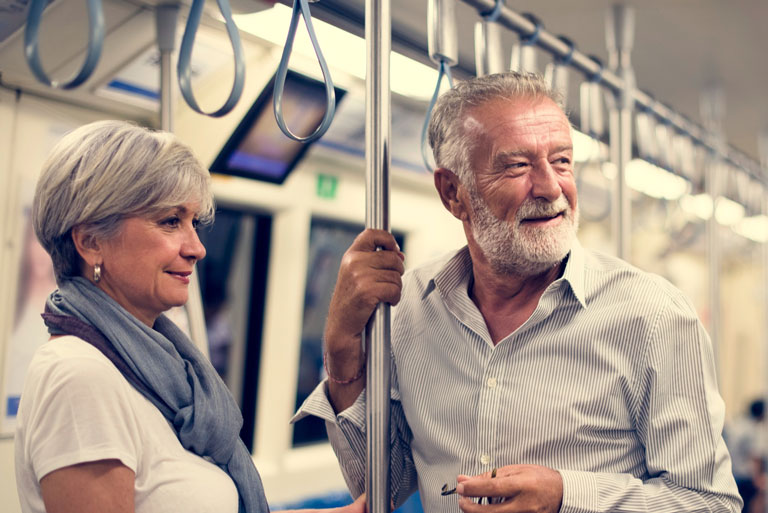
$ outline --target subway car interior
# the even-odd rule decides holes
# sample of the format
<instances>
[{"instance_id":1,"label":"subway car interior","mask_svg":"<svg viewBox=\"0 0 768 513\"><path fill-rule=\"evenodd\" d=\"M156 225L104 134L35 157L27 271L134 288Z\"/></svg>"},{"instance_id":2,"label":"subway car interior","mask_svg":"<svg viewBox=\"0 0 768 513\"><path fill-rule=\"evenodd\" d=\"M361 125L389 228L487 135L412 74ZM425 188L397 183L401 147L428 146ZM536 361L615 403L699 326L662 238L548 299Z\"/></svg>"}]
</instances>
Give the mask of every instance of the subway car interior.
<instances>
[{"instance_id":1,"label":"subway car interior","mask_svg":"<svg viewBox=\"0 0 768 513\"><path fill-rule=\"evenodd\" d=\"M173 0L0 0L0 290L0 495L5 513L20 513L14 477L14 428L25 372L35 350L49 338L39 313L56 285L50 259L35 237L29 217L35 184L48 153L65 133L95 120L119 119L174 132L211 171L216 211L214 224L197 229L208 256L198 263L186 307L173 309L169 314L208 357L241 408L244 423L240 435L255 460L271 509L332 506L349 503L349 494L322 421L311 417L290 424L293 414L326 375L323 364L323 329L342 256L359 232L369 225L371 204L385 202L385 222L406 255L406 270L465 245L465 233L437 196L422 131L434 98L454 80L510 69L539 72L562 92L571 124L581 219L578 236L582 246L624 259L673 283L693 304L713 343L719 389L726 406L726 423L742 414L752 400L766 396L768 355L768 70L765 66L767 4L760 0L547 1L517 0L387 0L377 31L366 27L376 16L365 11L384 2L369 0L295 0L312 16L289 35L293 3L286 0ZM377 79L387 101L382 128L386 155L377 164L369 101ZM376 164L387 171L377 198L370 191ZM384 40L386 58L371 58L372 39ZM417 493L399 511L422 512Z\"/></svg>"}]
</instances>

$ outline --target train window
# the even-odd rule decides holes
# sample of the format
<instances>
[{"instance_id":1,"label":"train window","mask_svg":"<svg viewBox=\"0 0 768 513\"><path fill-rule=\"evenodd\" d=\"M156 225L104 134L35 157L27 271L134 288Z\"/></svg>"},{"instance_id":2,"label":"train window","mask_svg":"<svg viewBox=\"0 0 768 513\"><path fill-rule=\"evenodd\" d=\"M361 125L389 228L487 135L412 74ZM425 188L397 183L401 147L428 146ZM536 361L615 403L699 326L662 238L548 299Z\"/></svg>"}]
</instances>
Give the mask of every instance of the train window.
<instances>
[{"instance_id":1,"label":"train window","mask_svg":"<svg viewBox=\"0 0 768 513\"><path fill-rule=\"evenodd\" d=\"M300 407L316 386L325 377L322 340L324 327L330 301L335 285L339 266L344 253L364 227L360 225L331 220L315 218L311 222L309 250L304 301L303 325L301 342L296 401L296 408ZM294 424L293 445L298 446L327 440L324 422L316 417L307 417ZM403 234L394 232L397 241L401 248L405 248Z\"/></svg>"},{"instance_id":2,"label":"train window","mask_svg":"<svg viewBox=\"0 0 768 513\"><path fill-rule=\"evenodd\" d=\"M256 411L256 400L266 286L266 277L271 227L271 216L247 213L219 208L214 224L199 230L199 236L207 251L206 258L199 262L198 267L211 362L229 388L242 410L244 421L241 436L247 447L252 450Z\"/></svg>"}]
</instances>

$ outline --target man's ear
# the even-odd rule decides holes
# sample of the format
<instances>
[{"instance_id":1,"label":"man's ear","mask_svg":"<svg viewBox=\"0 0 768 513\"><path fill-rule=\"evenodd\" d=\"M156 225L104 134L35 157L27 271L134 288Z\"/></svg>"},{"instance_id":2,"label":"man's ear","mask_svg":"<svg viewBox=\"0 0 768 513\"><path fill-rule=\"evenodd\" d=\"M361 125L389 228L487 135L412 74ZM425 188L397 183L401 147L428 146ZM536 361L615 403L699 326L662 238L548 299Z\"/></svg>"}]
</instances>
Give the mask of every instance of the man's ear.
<instances>
[{"instance_id":1,"label":"man's ear","mask_svg":"<svg viewBox=\"0 0 768 513\"><path fill-rule=\"evenodd\" d=\"M79 225L72 228L71 235L73 242L78 253L84 262L90 267L103 262L102 249L98 239L85 231L81 225Z\"/></svg>"},{"instance_id":2,"label":"man's ear","mask_svg":"<svg viewBox=\"0 0 768 513\"><path fill-rule=\"evenodd\" d=\"M434 171L434 183L443 204L447 210L459 220L464 221L468 221L468 215L463 193L464 188L459 179L453 171L445 168L439 168Z\"/></svg>"}]
</instances>

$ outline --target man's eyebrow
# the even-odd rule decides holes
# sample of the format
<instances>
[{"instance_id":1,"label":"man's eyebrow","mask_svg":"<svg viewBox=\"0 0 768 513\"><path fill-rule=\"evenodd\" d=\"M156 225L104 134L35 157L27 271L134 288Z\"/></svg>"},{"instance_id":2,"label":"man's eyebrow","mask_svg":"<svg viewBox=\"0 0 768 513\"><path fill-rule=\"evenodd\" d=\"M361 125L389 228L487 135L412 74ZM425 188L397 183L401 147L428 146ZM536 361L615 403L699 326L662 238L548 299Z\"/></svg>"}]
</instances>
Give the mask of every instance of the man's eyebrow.
<instances>
[{"instance_id":1,"label":"man's eyebrow","mask_svg":"<svg viewBox=\"0 0 768 513\"><path fill-rule=\"evenodd\" d=\"M494 164L502 163L510 158L525 157L529 156L530 152L523 150L506 150L498 153L494 158ZM566 151L573 151L573 144L564 144L553 149L550 153L558 153Z\"/></svg>"},{"instance_id":2,"label":"man's eyebrow","mask_svg":"<svg viewBox=\"0 0 768 513\"><path fill-rule=\"evenodd\" d=\"M511 158L522 157L528 156L529 152L522 150L510 150L506 151L503 151L496 154L494 158L494 162L497 163L503 162Z\"/></svg>"},{"instance_id":3,"label":"man's eyebrow","mask_svg":"<svg viewBox=\"0 0 768 513\"><path fill-rule=\"evenodd\" d=\"M566 151L573 151L573 145L571 144L565 144L567 145L563 145L559 146L552 151L552 153L556 153Z\"/></svg>"}]
</instances>

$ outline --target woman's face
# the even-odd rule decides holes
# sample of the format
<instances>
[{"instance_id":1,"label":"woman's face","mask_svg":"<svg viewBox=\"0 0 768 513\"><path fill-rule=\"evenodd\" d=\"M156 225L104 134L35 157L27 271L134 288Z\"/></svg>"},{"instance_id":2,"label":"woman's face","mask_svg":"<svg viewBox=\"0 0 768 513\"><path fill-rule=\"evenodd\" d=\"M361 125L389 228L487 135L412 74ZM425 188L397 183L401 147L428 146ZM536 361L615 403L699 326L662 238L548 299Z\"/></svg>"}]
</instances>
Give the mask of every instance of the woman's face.
<instances>
[{"instance_id":1,"label":"woman's face","mask_svg":"<svg viewBox=\"0 0 768 513\"><path fill-rule=\"evenodd\" d=\"M198 204L186 203L154 215L130 217L123 221L119 234L111 240L101 242L102 271L100 280L97 285L142 322L151 327L158 316L172 307L185 304L188 297L188 286L195 262L203 258L206 252L198 237L196 230Z\"/></svg>"}]
</instances>

